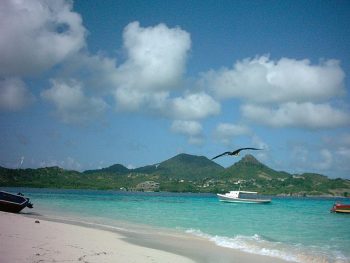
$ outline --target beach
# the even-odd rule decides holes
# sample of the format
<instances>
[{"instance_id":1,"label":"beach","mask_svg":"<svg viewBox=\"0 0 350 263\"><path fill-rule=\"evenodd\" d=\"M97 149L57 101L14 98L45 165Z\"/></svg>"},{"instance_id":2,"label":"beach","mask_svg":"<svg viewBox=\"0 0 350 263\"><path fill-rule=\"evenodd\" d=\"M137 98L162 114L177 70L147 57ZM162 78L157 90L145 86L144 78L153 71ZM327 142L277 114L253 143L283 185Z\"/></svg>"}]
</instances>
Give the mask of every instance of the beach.
<instances>
[{"instance_id":1,"label":"beach","mask_svg":"<svg viewBox=\"0 0 350 263\"><path fill-rule=\"evenodd\" d=\"M201 238L183 234L167 233L159 231L136 231L100 225L95 225L84 222L73 222L44 217L40 215L30 214L15 214L0 212L0 261L5 263L26 262L177 262L181 263L200 262L262 262L281 263L286 261L266 256L256 255L217 246L213 243Z\"/></svg>"}]
</instances>

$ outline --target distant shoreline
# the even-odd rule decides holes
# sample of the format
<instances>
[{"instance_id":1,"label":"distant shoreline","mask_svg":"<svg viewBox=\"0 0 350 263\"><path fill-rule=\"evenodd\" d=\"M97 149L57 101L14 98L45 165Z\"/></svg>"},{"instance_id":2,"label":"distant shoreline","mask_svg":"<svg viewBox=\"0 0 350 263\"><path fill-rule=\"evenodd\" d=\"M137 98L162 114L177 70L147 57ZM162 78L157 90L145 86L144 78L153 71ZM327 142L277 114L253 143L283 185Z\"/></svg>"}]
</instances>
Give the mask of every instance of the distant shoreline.
<instances>
[{"instance_id":1,"label":"distant shoreline","mask_svg":"<svg viewBox=\"0 0 350 263\"><path fill-rule=\"evenodd\" d=\"M161 193L178 194L189 194L187 195L196 194L205 195L216 196L216 193L200 192L187 192L165 191L131 191L115 189L105 189L83 188L65 188L43 187L37 187L15 186L0 186L0 190L3 190L13 192L13 190L17 189L16 192L27 189L44 190L46 189L60 191L58 190L77 191L100 191L126 193L143 193L148 194L146 193L153 194ZM265 196L275 198L307 198L314 199L312 198L323 199L339 199L350 200L350 196L344 196L320 195L314 195L292 194L260 194L258 195ZM25 191L23 191L25 195Z\"/></svg>"}]
</instances>

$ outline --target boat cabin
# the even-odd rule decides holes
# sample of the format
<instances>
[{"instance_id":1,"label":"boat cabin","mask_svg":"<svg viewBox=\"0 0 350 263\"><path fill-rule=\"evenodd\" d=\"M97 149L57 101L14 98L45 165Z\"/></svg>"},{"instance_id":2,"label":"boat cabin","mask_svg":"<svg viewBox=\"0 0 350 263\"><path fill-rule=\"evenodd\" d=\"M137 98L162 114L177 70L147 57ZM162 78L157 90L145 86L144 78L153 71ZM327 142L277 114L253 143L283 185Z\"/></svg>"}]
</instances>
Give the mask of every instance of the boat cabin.
<instances>
[{"instance_id":1,"label":"boat cabin","mask_svg":"<svg viewBox=\"0 0 350 263\"><path fill-rule=\"evenodd\" d=\"M240 195L243 194L251 194L256 195L257 193L258 192L244 191L231 191L225 195L232 198L240 198Z\"/></svg>"}]
</instances>

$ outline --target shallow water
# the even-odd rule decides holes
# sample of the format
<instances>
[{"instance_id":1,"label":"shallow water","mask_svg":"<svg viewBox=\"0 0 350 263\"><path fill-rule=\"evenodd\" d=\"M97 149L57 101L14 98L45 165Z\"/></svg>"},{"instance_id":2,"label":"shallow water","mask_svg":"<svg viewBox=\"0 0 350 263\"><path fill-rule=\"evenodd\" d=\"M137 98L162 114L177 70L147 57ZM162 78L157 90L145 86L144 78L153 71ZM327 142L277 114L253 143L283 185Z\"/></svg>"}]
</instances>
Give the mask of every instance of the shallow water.
<instances>
[{"instance_id":1,"label":"shallow water","mask_svg":"<svg viewBox=\"0 0 350 263\"><path fill-rule=\"evenodd\" d=\"M215 195L207 194L148 193L80 190L66 190L15 188L2 189L12 192L21 192L28 196L35 205L32 211L46 215L111 225L123 222L164 228L188 233L206 238L220 246L238 249L246 252L272 256L298 262L350 262L350 215L329 213L329 211L336 199L284 198L273 198L271 204L240 204L219 202ZM342 201L350 203L349 199Z\"/></svg>"}]
</instances>

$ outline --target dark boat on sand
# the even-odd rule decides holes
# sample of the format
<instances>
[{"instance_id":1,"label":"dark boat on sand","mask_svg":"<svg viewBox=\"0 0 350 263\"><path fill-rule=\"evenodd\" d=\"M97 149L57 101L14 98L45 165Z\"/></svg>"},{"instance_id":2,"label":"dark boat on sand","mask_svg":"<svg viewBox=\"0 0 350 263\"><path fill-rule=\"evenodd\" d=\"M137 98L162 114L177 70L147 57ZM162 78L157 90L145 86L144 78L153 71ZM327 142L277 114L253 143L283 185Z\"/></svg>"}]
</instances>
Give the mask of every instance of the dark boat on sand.
<instances>
[{"instance_id":1,"label":"dark boat on sand","mask_svg":"<svg viewBox=\"0 0 350 263\"><path fill-rule=\"evenodd\" d=\"M15 194L9 193L4 191L0 191L0 211L10 212L14 213L18 213L19 212L26 207L31 208L34 206L30 203L29 198L25 197L21 193Z\"/></svg>"}]
</instances>

